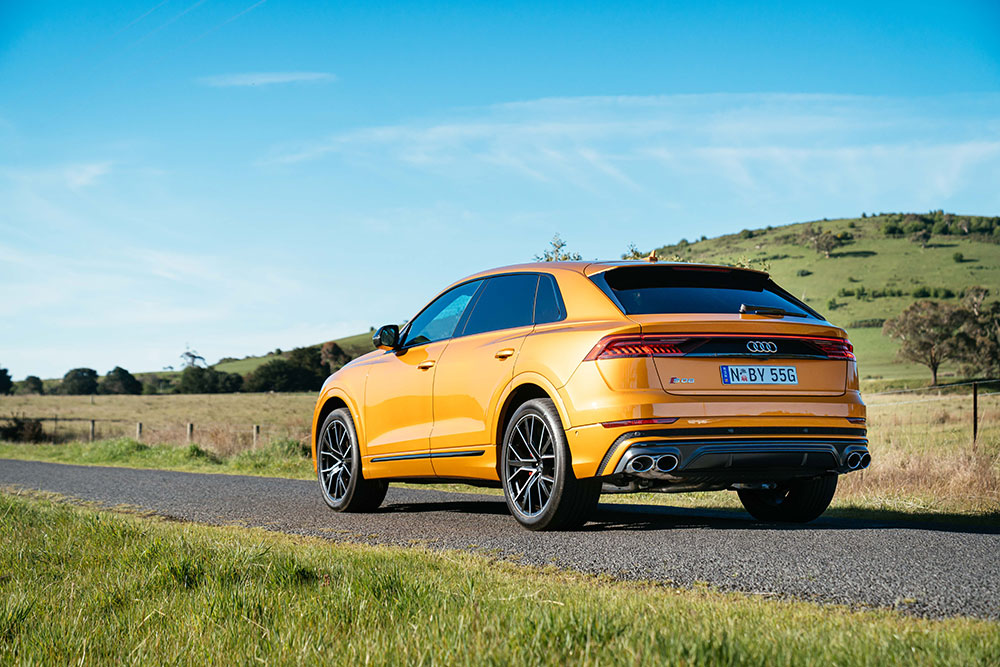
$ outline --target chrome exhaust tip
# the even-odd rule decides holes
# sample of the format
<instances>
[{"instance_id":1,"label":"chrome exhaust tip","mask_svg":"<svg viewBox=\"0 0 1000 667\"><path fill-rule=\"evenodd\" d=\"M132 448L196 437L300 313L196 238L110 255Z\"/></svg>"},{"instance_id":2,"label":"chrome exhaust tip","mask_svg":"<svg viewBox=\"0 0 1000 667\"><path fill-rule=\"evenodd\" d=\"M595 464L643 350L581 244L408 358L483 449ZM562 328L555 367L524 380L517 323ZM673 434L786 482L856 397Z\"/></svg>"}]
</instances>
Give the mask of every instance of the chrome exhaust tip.
<instances>
[{"instance_id":1,"label":"chrome exhaust tip","mask_svg":"<svg viewBox=\"0 0 1000 667\"><path fill-rule=\"evenodd\" d=\"M871 457L869 453L865 452L861 457L859 468L864 469L870 466L871 462Z\"/></svg>"},{"instance_id":2,"label":"chrome exhaust tip","mask_svg":"<svg viewBox=\"0 0 1000 667\"><path fill-rule=\"evenodd\" d=\"M847 467L852 471L858 469L861 464L862 458L862 454L856 451L852 451L847 457L846 462Z\"/></svg>"},{"instance_id":3,"label":"chrome exhaust tip","mask_svg":"<svg viewBox=\"0 0 1000 667\"><path fill-rule=\"evenodd\" d=\"M641 473L649 471L654 466L654 461L651 456L641 455L632 459L626 468L631 472Z\"/></svg>"},{"instance_id":4,"label":"chrome exhaust tip","mask_svg":"<svg viewBox=\"0 0 1000 667\"><path fill-rule=\"evenodd\" d=\"M655 466L657 471L663 473L667 473L676 469L679 463L677 456L670 454L666 454L657 458Z\"/></svg>"}]
</instances>

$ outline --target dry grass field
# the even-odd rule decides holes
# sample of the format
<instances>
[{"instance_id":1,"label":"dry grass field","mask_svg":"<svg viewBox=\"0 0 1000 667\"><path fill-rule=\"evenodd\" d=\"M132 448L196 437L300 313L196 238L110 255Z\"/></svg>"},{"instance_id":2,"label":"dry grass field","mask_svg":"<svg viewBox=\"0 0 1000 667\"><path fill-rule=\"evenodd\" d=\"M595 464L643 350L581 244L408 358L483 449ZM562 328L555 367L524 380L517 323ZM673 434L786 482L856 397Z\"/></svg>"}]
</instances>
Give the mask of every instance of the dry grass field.
<instances>
[{"instance_id":1,"label":"dry grass field","mask_svg":"<svg viewBox=\"0 0 1000 667\"><path fill-rule=\"evenodd\" d=\"M868 470L843 477L834 506L882 510L905 513L945 513L1000 514L1000 394L980 395L978 442L972 446L971 394L910 393L866 396L869 409L869 435L874 464ZM261 425L261 445L289 439L307 442L315 394L246 394L130 396L13 396L0 398L0 415L21 414L31 417L59 417L58 426L47 420L44 431L61 443L87 439L90 422L69 419L122 420L97 422L97 439L135 437L135 422L143 421L143 443L186 446L186 423L194 423L194 442L221 459L248 454L252 446L252 425ZM646 501L685 505L738 506L734 493L647 496L614 498L627 502ZM270 467L259 456L255 458L255 472L311 477L311 465L293 466L286 461ZM45 447L4 445L0 456L51 458Z\"/></svg>"}]
</instances>

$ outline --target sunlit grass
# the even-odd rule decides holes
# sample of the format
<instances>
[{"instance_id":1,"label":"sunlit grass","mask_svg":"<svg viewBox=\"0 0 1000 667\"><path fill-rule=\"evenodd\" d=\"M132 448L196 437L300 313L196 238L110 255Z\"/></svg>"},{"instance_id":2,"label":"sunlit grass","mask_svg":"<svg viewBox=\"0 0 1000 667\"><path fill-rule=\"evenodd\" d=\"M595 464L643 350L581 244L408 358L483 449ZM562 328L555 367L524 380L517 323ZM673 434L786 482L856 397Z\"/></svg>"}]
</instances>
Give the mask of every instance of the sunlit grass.
<instances>
[{"instance_id":1,"label":"sunlit grass","mask_svg":"<svg viewBox=\"0 0 1000 667\"><path fill-rule=\"evenodd\" d=\"M995 664L1000 658L1000 624L970 619L921 620L890 611L853 611L837 607L640 583L623 583L561 571L527 568L473 554L337 544L243 528L220 528L163 522L0 495L0 654L11 663L304 663L638 664L647 662L697 664Z\"/></svg>"}]
</instances>

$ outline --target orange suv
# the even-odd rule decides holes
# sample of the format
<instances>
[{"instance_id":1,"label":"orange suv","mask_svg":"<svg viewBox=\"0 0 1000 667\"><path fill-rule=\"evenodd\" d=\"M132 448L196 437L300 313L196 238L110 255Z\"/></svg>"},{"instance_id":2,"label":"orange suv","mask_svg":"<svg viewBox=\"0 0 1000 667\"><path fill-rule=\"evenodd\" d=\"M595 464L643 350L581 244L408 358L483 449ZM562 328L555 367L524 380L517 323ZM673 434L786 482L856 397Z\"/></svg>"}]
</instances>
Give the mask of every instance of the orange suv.
<instances>
[{"instance_id":1,"label":"orange suv","mask_svg":"<svg viewBox=\"0 0 1000 667\"><path fill-rule=\"evenodd\" d=\"M377 349L349 363L327 379L315 407L312 430L314 464L325 503L338 511L371 511L382 503L390 480L414 482L459 482L502 487L511 514L528 529L566 528L583 524L603 493L736 490L745 508L759 520L805 522L822 515L835 493L838 475L869 466L864 407L859 393L855 356L844 331L774 283L766 273L723 266L626 262L559 262L520 265L485 271L449 286L402 328L384 325L372 336Z\"/></svg>"}]
</instances>

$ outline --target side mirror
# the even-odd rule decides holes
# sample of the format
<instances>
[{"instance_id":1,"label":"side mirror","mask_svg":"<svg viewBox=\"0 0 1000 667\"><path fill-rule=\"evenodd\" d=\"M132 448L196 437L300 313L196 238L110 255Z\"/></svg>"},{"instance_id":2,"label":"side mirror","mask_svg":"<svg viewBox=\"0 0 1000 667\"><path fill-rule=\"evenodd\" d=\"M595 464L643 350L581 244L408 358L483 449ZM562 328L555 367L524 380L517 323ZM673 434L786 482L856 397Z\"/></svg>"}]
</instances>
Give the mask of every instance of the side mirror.
<instances>
[{"instance_id":1,"label":"side mirror","mask_svg":"<svg viewBox=\"0 0 1000 667\"><path fill-rule=\"evenodd\" d=\"M399 326L390 324L381 327L373 334L372 341L376 349L385 350L394 350L398 348L399 344Z\"/></svg>"}]
</instances>

